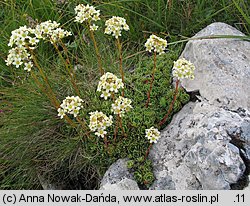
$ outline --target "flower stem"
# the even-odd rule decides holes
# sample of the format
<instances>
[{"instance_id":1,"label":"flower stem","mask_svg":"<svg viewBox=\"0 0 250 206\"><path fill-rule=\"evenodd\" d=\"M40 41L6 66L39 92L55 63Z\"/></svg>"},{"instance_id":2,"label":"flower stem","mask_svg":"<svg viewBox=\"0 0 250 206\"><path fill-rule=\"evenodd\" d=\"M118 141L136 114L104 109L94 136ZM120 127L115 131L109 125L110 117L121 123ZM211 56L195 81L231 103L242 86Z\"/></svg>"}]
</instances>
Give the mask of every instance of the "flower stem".
<instances>
[{"instance_id":1,"label":"flower stem","mask_svg":"<svg viewBox=\"0 0 250 206\"><path fill-rule=\"evenodd\" d=\"M144 159L144 162L147 158L149 153L151 148L152 148L153 143L150 143L150 144L146 152Z\"/></svg>"},{"instance_id":2,"label":"flower stem","mask_svg":"<svg viewBox=\"0 0 250 206\"><path fill-rule=\"evenodd\" d=\"M84 130L88 130L88 127L85 120L83 118L83 122L79 117L76 117L77 122L80 123L80 124ZM90 138L90 131L89 131L84 134L89 138Z\"/></svg>"},{"instance_id":3,"label":"flower stem","mask_svg":"<svg viewBox=\"0 0 250 206\"><path fill-rule=\"evenodd\" d=\"M117 115L116 121L116 125L114 133L114 142L116 142L117 135L118 131L119 123L118 117Z\"/></svg>"},{"instance_id":4,"label":"flower stem","mask_svg":"<svg viewBox=\"0 0 250 206\"><path fill-rule=\"evenodd\" d=\"M38 68L39 72L41 75L45 83L48 90L48 94L51 95L52 100L53 99L55 107L58 108L59 108L60 105L58 100L57 100L56 96L53 91L49 83L48 79L43 71L43 70L38 63L38 62L32 50L29 51L31 51L32 59L36 67Z\"/></svg>"},{"instance_id":5,"label":"flower stem","mask_svg":"<svg viewBox=\"0 0 250 206\"><path fill-rule=\"evenodd\" d=\"M87 129L88 128L85 122L80 119L79 117L76 117L76 119L81 125L83 129Z\"/></svg>"},{"instance_id":6,"label":"flower stem","mask_svg":"<svg viewBox=\"0 0 250 206\"><path fill-rule=\"evenodd\" d=\"M65 114L64 119L74 128L76 128L76 124L66 115Z\"/></svg>"},{"instance_id":7,"label":"flower stem","mask_svg":"<svg viewBox=\"0 0 250 206\"><path fill-rule=\"evenodd\" d=\"M154 67L152 73L151 81L150 84L150 88L147 95L148 97L147 101L145 106L146 106L147 109L150 101L150 97L153 85L155 72L156 70L156 52L154 52Z\"/></svg>"},{"instance_id":8,"label":"flower stem","mask_svg":"<svg viewBox=\"0 0 250 206\"><path fill-rule=\"evenodd\" d=\"M31 74L33 78L37 85L42 91L50 100L51 104L57 109L58 109L58 105L56 104L55 99L51 96L49 92L46 91L46 88L44 88L41 82L39 82L38 78L36 76L33 72L32 70L31 73ZM76 124L66 115L65 114L64 118L74 129L76 126Z\"/></svg>"},{"instance_id":9,"label":"flower stem","mask_svg":"<svg viewBox=\"0 0 250 206\"><path fill-rule=\"evenodd\" d=\"M124 130L122 123L122 119L119 114L118 116L120 127L121 128L123 137L125 137L126 139L127 136Z\"/></svg>"},{"instance_id":10,"label":"flower stem","mask_svg":"<svg viewBox=\"0 0 250 206\"><path fill-rule=\"evenodd\" d=\"M117 46L119 53L119 65L120 73L122 77L122 81L124 85L125 84L124 75L124 73L122 65L122 45L118 37L117 40ZM122 93L122 97L124 97L124 89L123 87Z\"/></svg>"},{"instance_id":11,"label":"flower stem","mask_svg":"<svg viewBox=\"0 0 250 206\"><path fill-rule=\"evenodd\" d=\"M108 145L107 136L105 134L104 137L105 148L108 149Z\"/></svg>"},{"instance_id":12,"label":"flower stem","mask_svg":"<svg viewBox=\"0 0 250 206\"><path fill-rule=\"evenodd\" d=\"M89 29L90 36L92 40L94 45L95 51L97 58L99 70L101 75L105 74L104 73L104 70L103 70L101 58L97 44L94 34L95 33L91 30L90 29L90 23L88 26L88 31Z\"/></svg>"},{"instance_id":13,"label":"flower stem","mask_svg":"<svg viewBox=\"0 0 250 206\"><path fill-rule=\"evenodd\" d=\"M79 90L75 81L76 77L71 64L70 63L69 57L68 56L67 49L61 40L60 42L66 55L66 58L68 59L65 60L62 55L58 48L58 47L54 41L53 44L53 45L59 55L59 56L62 60L64 63L68 73L70 77L70 80L75 91L78 96L80 96L80 94ZM70 64L70 69L69 67Z\"/></svg>"},{"instance_id":14,"label":"flower stem","mask_svg":"<svg viewBox=\"0 0 250 206\"><path fill-rule=\"evenodd\" d=\"M169 116L172 110L177 97L178 92L178 88L179 82L181 80L177 79L176 84L175 90L174 97L171 103L167 113L161 121L160 120L159 126L163 125L165 123Z\"/></svg>"},{"instance_id":15,"label":"flower stem","mask_svg":"<svg viewBox=\"0 0 250 206\"><path fill-rule=\"evenodd\" d=\"M40 88L45 95L49 98L53 106L56 107L56 105L54 101L54 100L50 94L46 92L46 88L44 88L42 84L38 79L33 71L29 71L31 72L31 75L38 87L39 88Z\"/></svg>"}]
</instances>

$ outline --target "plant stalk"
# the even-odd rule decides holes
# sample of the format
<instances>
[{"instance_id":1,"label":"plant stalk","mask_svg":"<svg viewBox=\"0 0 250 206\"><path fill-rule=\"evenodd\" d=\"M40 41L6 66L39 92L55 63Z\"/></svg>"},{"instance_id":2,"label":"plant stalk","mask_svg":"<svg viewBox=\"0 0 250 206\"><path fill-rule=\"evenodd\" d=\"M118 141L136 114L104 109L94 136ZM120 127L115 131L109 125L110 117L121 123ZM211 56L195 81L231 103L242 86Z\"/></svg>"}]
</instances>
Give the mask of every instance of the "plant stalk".
<instances>
[{"instance_id":1,"label":"plant stalk","mask_svg":"<svg viewBox=\"0 0 250 206\"><path fill-rule=\"evenodd\" d=\"M98 66L101 76L102 75L104 74L104 70L102 66L101 56L100 55L96 40L94 34L95 33L91 30L90 29L90 23L88 26L88 31L89 29L90 36L93 42L95 50L96 56L97 56Z\"/></svg>"},{"instance_id":2,"label":"plant stalk","mask_svg":"<svg viewBox=\"0 0 250 206\"><path fill-rule=\"evenodd\" d=\"M122 77L122 81L125 86L124 73L122 65L122 45L118 37L117 40L117 46L119 53L119 67L120 73ZM122 90L122 97L124 97L124 87Z\"/></svg>"},{"instance_id":3,"label":"plant stalk","mask_svg":"<svg viewBox=\"0 0 250 206\"><path fill-rule=\"evenodd\" d=\"M105 134L104 137L105 148L108 149L108 145L107 136Z\"/></svg>"},{"instance_id":4,"label":"plant stalk","mask_svg":"<svg viewBox=\"0 0 250 206\"><path fill-rule=\"evenodd\" d=\"M144 162L147 158L149 153L151 148L152 148L153 143L150 143L150 144L146 152L144 159Z\"/></svg>"},{"instance_id":5,"label":"plant stalk","mask_svg":"<svg viewBox=\"0 0 250 206\"><path fill-rule=\"evenodd\" d=\"M66 55L67 60L64 59L55 42L53 42L53 45L57 52L59 56L62 60L64 63L68 73L70 77L70 80L75 91L78 96L80 97L80 93L76 83L75 80L75 74L72 67L71 66L69 58L67 52L67 50L64 44L61 41L61 44L63 48ZM70 69L69 67L70 64Z\"/></svg>"},{"instance_id":6,"label":"plant stalk","mask_svg":"<svg viewBox=\"0 0 250 206\"><path fill-rule=\"evenodd\" d=\"M148 98L145 106L146 106L147 109L150 101L150 97L153 85L155 72L156 72L156 52L154 52L154 67L152 73L151 81L150 84L150 88L147 95Z\"/></svg>"},{"instance_id":7,"label":"plant stalk","mask_svg":"<svg viewBox=\"0 0 250 206\"><path fill-rule=\"evenodd\" d=\"M59 107L55 101L55 99L49 94L51 93L48 93L41 83L36 76L32 70L31 73L31 74L37 85L42 91L49 99L52 105L57 109L59 108ZM76 126L76 124L66 115L65 114L64 118L74 129Z\"/></svg>"},{"instance_id":8,"label":"plant stalk","mask_svg":"<svg viewBox=\"0 0 250 206\"><path fill-rule=\"evenodd\" d=\"M168 118L172 110L177 97L178 92L178 88L179 82L181 80L177 79L176 84L175 90L174 97L167 112L167 113L161 121L160 120L159 126L163 125L166 121Z\"/></svg>"},{"instance_id":9,"label":"plant stalk","mask_svg":"<svg viewBox=\"0 0 250 206\"><path fill-rule=\"evenodd\" d=\"M123 127L122 120L121 116L119 114L118 116L120 127L121 128L123 137L125 137L126 139L127 136Z\"/></svg>"}]
</instances>

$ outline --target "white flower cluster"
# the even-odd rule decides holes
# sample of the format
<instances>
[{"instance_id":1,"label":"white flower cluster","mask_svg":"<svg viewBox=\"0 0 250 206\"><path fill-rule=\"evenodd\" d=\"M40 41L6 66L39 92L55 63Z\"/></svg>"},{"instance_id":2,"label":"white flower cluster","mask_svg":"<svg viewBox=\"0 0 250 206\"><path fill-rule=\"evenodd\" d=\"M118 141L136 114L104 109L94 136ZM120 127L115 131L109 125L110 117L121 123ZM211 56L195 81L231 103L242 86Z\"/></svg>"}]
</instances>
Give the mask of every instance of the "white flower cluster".
<instances>
[{"instance_id":1,"label":"white flower cluster","mask_svg":"<svg viewBox=\"0 0 250 206\"><path fill-rule=\"evenodd\" d=\"M173 76L177 78L177 79L190 78L192 81L194 78L194 74L195 66L189 61L184 58L181 58L174 62L173 71Z\"/></svg>"},{"instance_id":2,"label":"white flower cluster","mask_svg":"<svg viewBox=\"0 0 250 206\"><path fill-rule=\"evenodd\" d=\"M154 53L155 52L159 53L159 55L163 54L165 49L166 49L167 45L167 41L161 38L156 36L157 35L151 35L147 40L145 44L146 50L147 51L152 52L152 49Z\"/></svg>"},{"instance_id":3,"label":"white flower cluster","mask_svg":"<svg viewBox=\"0 0 250 206\"><path fill-rule=\"evenodd\" d=\"M153 127L149 128L151 129L146 129L146 136L150 141L150 143L157 143L157 141L160 137L160 132L158 131L159 130Z\"/></svg>"},{"instance_id":4,"label":"white flower cluster","mask_svg":"<svg viewBox=\"0 0 250 206\"><path fill-rule=\"evenodd\" d=\"M113 16L113 17L105 22L105 27L106 25L105 32L103 33L111 35L112 33L112 37L113 35L117 40L120 35L121 37L121 31L123 30L128 31L129 29L129 27L126 22L126 19L125 19L121 17Z\"/></svg>"},{"instance_id":5,"label":"white flower cluster","mask_svg":"<svg viewBox=\"0 0 250 206\"><path fill-rule=\"evenodd\" d=\"M97 91L102 92L101 97L103 97L106 101L108 97L111 96L112 93L117 93L119 89L124 87L124 85L121 79L120 79L116 76L113 74L109 72L108 72L101 76L98 86Z\"/></svg>"},{"instance_id":6,"label":"white flower cluster","mask_svg":"<svg viewBox=\"0 0 250 206\"><path fill-rule=\"evenodd\" d=\"M111 116L107 117L104 113L97 111L90 113L90 122L89 126L90 130L95 132L95 135L99 136L104 137L105 133L106 134L108 133L104 130L108 127L112 125L113 121L112 122L113 117Z\"/></svg>"},{"instance_id":7,"label":"white flower cluster","mask_svg":"<svg viewBox=\"0 0 250 206\"><path fill-rule=\"evenodd\" d=\"M72 35L72 33L61 28L59 28L60 24L54 21L49 20L47 21L40 23L42 24L37 25L35 29L34 30L34 34L35 34L37 38L45 40L49 40L52 44L58 41L58 40L68 36Z\"/></svg>"},{"instance_id":8,"label":"white flower cluster","mask_svg":"<svg viewBox=\"0 0 250 206\"><path fill-rule=\"evenodd\" d=\"M83 23L85 21L89 21L87 22L91 23L91 21L96 21L100 20L100 10L96 10L95 7L87 5L79 4L79 5L75 7L75 13L77 14L75 18L75 22ZM91 25L90 26L90 30L94 31L98 29L98 26L94 24L93 24Z\"/></svg>"},{"instance_id":9,"label":"white flower cluster","mask_svg":"<svg viewBox=\"0 0 250 206\"><path fill-rule=\"evenodd\" d=\"M25 47L21 48L22 47L17 47L10 49L9 52L7 59L5 61L7 66L11 65L11 64L15 66L17 68L23 64L25 64L25 66L24 70L30 71L33 66L32 62L30 58L30 55Z\"/></svg>"},{"instance_id":10,"label":"white flower cluster","mask_svg":"<svg viewBox=\"0 0 250 206\"><path fill-rule=\"evenodd\" d=\"M51 22L50 20L48 21L40 23L42 24L37 25L35 29L29 28L27 26L23 26L18 29L12 31L8 46L13 47L13 48L9 50L9 52L8 56L6 60L6 65L8 66L12 64L13 65L17 68L23 64L25 65L24 70L31 71L31 70L33 66L31 55L29 50L34 50L41 39L45 40L46 39L50 39L48 40L52 43L57 40L65 37L71 35L71 33L60 28L58 28L59 24L54 21L55 22Z\"/></svg>"},{"instance_id":11,"label":"white flower cluster","mask_svg":"<svg viewBox=\"0 0 250 206\"><path fill-rule=\"evenodd\" d=\"M79 114L79 110L84 107L82 105L83 100L77 96L73 96L69 97L70 96L66 97L66 99L64 99L62 104L61 104L59 109L58 107L58 116L60 116L61 120L65 115L66 113L71 114L73 114L75 118Z\"/></svg>"},{"instance_id":12,"label":"white flower cluster","mask_svg":"<svg viewBox=\"0 0 250 206\"><path fill-rule=\"evenodd\" d=\"M10 40L9 41L8 46L13 47L13 46L22 47L31 40L33 39L30 36L31 33L33 33L33 29L29 28L26 26L21 26L21 27L17 29L12 31L11 34ZM39 41L38 39L37 41Z\"/></svg>"},{"instance_id":13,"label":"white flower cluster","mask_svg":"<svg viewBox=\"0 0 250 206\"><path fill-rule=\"evenodd\" d=\"M30 28L27 28L27 26L23 26L18 29L14 30L11 32L11 36L9 41L8 46L13 47L13 48L9 50L9 53L7 58L5 61L7 66L11 65L11 64L15 66L17 68L23 64L25 65L24 70L30 71L33 66L31 56L28 50L28 46L30 50L31 49L35 49L37 44L38 44L39 40L34 34L34 30Z\"/></svg>"},{"instance_id":14,"label":"white flower cluster","mask_svg":"<svg viewBox=\"0 0 250 206\"><path fill-rule=\"evenodd\" d=\"M131 103L132 101L130 99L122 97L123 96L119 96L119 98L115 100L115 102L116 103L112 104L112 108L111 111L115 113L113 114L118 114L120 116L124 116L124 114L132 109Z\"/></svg>"}]
</instances>

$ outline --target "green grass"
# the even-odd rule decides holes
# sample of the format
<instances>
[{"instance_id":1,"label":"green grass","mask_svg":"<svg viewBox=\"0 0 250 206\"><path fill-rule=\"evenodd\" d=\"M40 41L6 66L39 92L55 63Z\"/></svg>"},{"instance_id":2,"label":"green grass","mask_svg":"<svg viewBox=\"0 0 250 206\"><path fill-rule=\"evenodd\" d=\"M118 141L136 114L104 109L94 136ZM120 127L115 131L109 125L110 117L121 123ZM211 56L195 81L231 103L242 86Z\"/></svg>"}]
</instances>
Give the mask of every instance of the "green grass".
<instances>
[{"instance_id":1,"label":"green grass","mask_svg":"<svg viewBox=\"0 0 250 206\"><path fill-rule=\"evenodd\" d=\"M129 58L125 58L143 50L143 45L150 33L167 34L171 37L170 42L181 40L180 35L190 37L202 28L215 21L222 21L232 25L249 35L250 27L247 1L242 0L226 1L201 0L173 1L169 4L162 0L146 0L94 1L94 5L102 11L103 18L107 19L113 15L118 15L126 18L131 30L122 37L124 44L123 51L126 82L125 96L132 99L133 110L126 115L123 121L128 138L122 138L120 133L117 143L112 142L113 129L109 129L110 152L106 152L102 139L93 136L93 139L85 139L84 132L80 127L73 129L62 120L57 117L57 112L37 87L31 77L24 71L6 66L4 61L9 49L7 45L11 31L22 25L30 24L51 19L60 22L64 28L73 32L74 36L67 39L66 43L70 54L72 64L76 66L77 83L80 89L81 97L85 102L81 115L89 121L88 112L99 110L111 115L110 108L111 102L101 100L96 90L99 77L93 46L83 26L73 22L74 8L80 2L93 3L89 1L70 1L66 4L60 5L50 0L17 1L11 0L4 1L0 0L0 125L0 189L41 189L40 176L62 188L71 189L98 189L99 182L107 168L119 158L129 157L131 169L141 187L146 188L153 180L151 161L142 161L149 143L145 138L145 129L157 124L165 114L173 96L173 92L171 72L173 61L177 59L184 46L184 42L169 46L169 52L157 59L157 70L149 108L145 110L146 94L149 88L148 84L153 66L153 58L144 53ZM57 98L61 101L68 95L75 95L63 63L51 45L41 43L37 51L39 62L47 75ZM113 72L119 76L118 66L118 56L113 39L98 31L97 36L104 67L106 71ZM178 96L173 113L178 112L190 97L182 90Z\"/></svg>"}]
</instances>

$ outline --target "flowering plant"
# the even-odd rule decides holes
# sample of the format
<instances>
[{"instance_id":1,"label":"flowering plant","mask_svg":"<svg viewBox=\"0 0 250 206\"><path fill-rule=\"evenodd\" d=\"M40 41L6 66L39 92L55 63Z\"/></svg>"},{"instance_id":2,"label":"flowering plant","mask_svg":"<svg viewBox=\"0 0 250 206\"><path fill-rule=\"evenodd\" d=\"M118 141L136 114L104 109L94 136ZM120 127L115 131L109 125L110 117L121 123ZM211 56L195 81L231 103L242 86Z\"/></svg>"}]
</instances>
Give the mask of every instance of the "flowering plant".
<instances>
[{"instance_id":1,"label":"flowering plant","mask_svg":"<svg viewBox=\"0 0 250 206\"><path fill-rule=\"evenodd\" d=\"M123 84L121 79L120 79L115 75L112 73L108 72L101 76L100 80L98 84L97 90L98 92L102 92L101 97L105 99L106 100L114 93L118 93L118 91L119 89L124 87L124 84Z\"/></svg>"},{"instance_id":2,"label":"flowering plant","mask_svg":"<svg viewBox=\"0 0 250 206\"><path fill-rule=\"evenodd\" d=\"M60 24L55 21L52 22L51 20L43 22L42 23L37 25L33 32L35 33L36 38L45 40L49 40L52 44L65 37L72 35L72 33L61 28L59 28Z\"/></svg>"},{"instance_id":3,"label":"flowering plant","mask_svg":"<svg viewBox=\"0 0 250 206\"><path fill-rule=\"evenodd\" d=\"M115 100L116 101L112 104L112 108L111 111L120 116L124 116L126 112L130 111L132 108L131 103L132 101L130 99L122 97L123 96L119 96L119 98Z\"/></svg>"},{"instance_id":4,"label":"flowering plant","mask_svg":"<svg viewBox=\"0 0 250 206\"><path fill-rule=\"evenodd\" d=\"M165 49L166 49L167 45L167 41L161 38L156 36L157 35L151 35L147 40L145 44L146 50L146 51L153 52L151 51L158 53L159 55L163 54Z\"/></svg>"},{"instance_id":5,"label":"flowering plant","mask_svg":"<svg viewBox=\"0 0 250 206\"><path fill-rule=\"evenodd\" d=\"M173 71L173 76L177 78L178 79L188 78L192 80L194 79L194 72L195 68L194 64L184 58L181 58L174 62Z\"/></svg>"},{"instance_id":6,"label":"flowering plant","mask_svg":"<svg viewBox=\"0 0 250 206\"><path fill-rule=\"evenodd\" d=\"M88 3L87 5L79 4L79 5L75 7L75 14L76 12L75 22L83 23L84 21L88 22L90 26L90 30L94 31L98 29L98 26L94 24L91 25L92 20L93 21L97 21L100 20L100 10L96 10L95 7L91 6Z\"/></svg>"},{"instance_id":7,"label":"flowering plant","mask_svg":"<svg viewBox=\"0 0 250 206\"><path fill-rule=\"evenodd\" d=\"M160 132L158 131L159 130L153 127L152 127L148 129L146 129L146 137L150 142L151 143L157 143L157 141L160 137Z\"/></svg>"},{"instance_id":8,"label":"flowering plant","mask_svg":"<svg viewBox=\"0 0 250 206\"><path fill-rule=\"evenodd\" d=\"M72 35L71 32L69 32L59 27L60 24L54 21L53 22L49 20L41 23L37 25L35 29L29 28L27 26L23 26L13 31L12 32L8 45L8 46L13 47L15 47L9 50L9 54L7 58L6 63L8 66L12 64L18 68L19 68L19 66L23 64L25 65L24 70L30 71L33 66L33 62L32 62L34 59L31 53L37 46L40 40L47 40L51 42L52 44L62 38Z\"/></svg>"},{"instance_id":9,"label":"flowering plant","mask_svg":"<svg viewBox=\"0 0 250 206\"><path fill-rule=\"evenodd\" d=\"M120 35L121 37L121 31L123 30L128 31L129 29L129 27L126 22L126 19L122 18L123 17L113 16L113 17L105 22L105 27L106 25L105 32L103 33L108 34L114 36L117 40Z\"/></svg>"},{"instance_id":10,"label":"flowering plant","mask_svg":"<svg viewBox=\"0 0 250 206\"><path fill-rule=\"evenodd\" d=\"M65 115L66 113L71 114L73 114L74 117L77 117L81 108L83 108L82 101L83 103L83 100L77 96L73 96L69 97L69 96L64 99L62 103L58 109L58 116L60 116L61 120Z\"/></svg>"},{"instance_id":11,"label":"flowering plant","mask_svg":"<svg viewBox=\"0 0 250 206\"><path fill-rule=\"evenodd\" d=\"M112 161L118 157L141 158L139 168L143 162L143 158L148 142L149 146L145 158L146 158L153 143L157 143L160 137L159 127L166 121L166 117L159 123L158 129L152 126L160 120L160 112L164 112L167 105L166 98L171 92L152 90L154 81L162 82L166 80L166 72L170 73L167 66L160 64L155 60L162 62L165 57L163 54L168 46L167 41L153 34L146 40L145 47L147 52L152 52L154 58L143 61L142 64L147 63L145 67L140 66L131 74L132 78L125 78L125 72L123 70L123 65L127 65L123 61L123 56L128 50L122 50L123 46L127 44L127 41L121 42L123 31L130 30L125 18L114 16L105 22L105 28L104 33L113 36L118 50L119 51L114 53L118 61L111 61L112 65L108 69L114 73L105 72L102 66L102 61L106 61L100 54L95 36L101 32L101 28L97 33L98 26L95 23L101 19L99 10L92 6L80 4L75 9L76 14L74 18L75 22L82 24L76 29L83 27L85 29L78 33L76 31L72 32L60 28L60 24L55 21L49 20L38 24L30 28L25 26L13 31L8 45L12 47L9 52L6 62L7 65L13 65L18 68L22 67L29 72L26 76L31 76L39 89L47 96L54 107L53 111L57 111L58 117L69 123L71 127L66 127L68 131L75 135L72 141L79 140L80 147L84 146L86 155L93 154L97 156L108 158ZM62 39L71 35L74 33L74 37L82 37L84 31L91 38L92 42L86 36L86 42L88 42L82 50L92 51L91 45L94 47L97 61L93 61L93 67L83 70L77 64L84 64L79 53L76 57L71 46L73 36L68 42L64 44ZM178 82L184 78L188 78L193 79L195 66L185 59L181 59L174 62L172 75L177 78L177 83L175 95L168 111L167 118L170 113L174 104L178 90ZM39 42L49 42L49 47L54 47L51 51L56 51L60 57L60 61L54 61L51 68L45 64L43 69L40 65L44 59L38 59L41 55L35 50L39 46ZM67 87L63 87L64 91L60 90L60 93L55 93L59 79L64 81ZM65 75L64 66L68 76L58 79L58 81L53 82L53 77L60 77L59 74ZM153 67L149 90L147 85L148 81L147 77L150 72ZM97 66L100 68L100 75L95 75ZM119 66L120 72L118 79L116 70ZM147 100L146 108L140 104ZM106 51L105 48L101 47L101 54ZM107 149L103 151L103 140ZM86 90L82 87L85 84L89 86ZM151 90L153 95L150 103L150 98ZM96 90L96 80L100 80L99 81ZM63 94L71 95L64 98ZM158 72L155 78L156 67ZM84 75L86 70L89 75ZM120 141L115 141L117 136ZM124 58L129 59L131 55ZM64 99L61 101L57 100L60 98ZM141 51L137 53L142 53L146 51ZM81 79L83 75L85 79ZM122 151L123 155L119 155ZM63 81L62 85L65 86Z\"/></svg>"},{"instance_id":12,"label":"flowering plant","mask_svg":"<svg viewBox=\"0 0 250 206\"><path fill-rule=\"evenodd\" d=\"M103 112L95 111L90 113L90 122L89 127L91 131L97 131L94 133L98 136L104 137L104 136L107 132L104 130L108 127L112 125L113 121L112 122L113 117L111 116L106 116Z\"/></svg>"},{"instance_id":13,"label":"flowering plant","mask_svg":"<svg viewBox=\"0 0 250 206\"><path fill-rule=\"evenodd\" d=\"M145 44L146 50L147 51L152 52L153 49L154 55L154 66L152 71L152 75L151 79L150 86L149 90L147 94L148 98L145 107L146 105L146 109L149 106L151 94L153 86L154 78L156 70L156 58L157 52L159 55L163 54L165 49L166 49L167 45L167 41L157 36L152 34L147 40Z\"/></svg>"}]
</instances>

